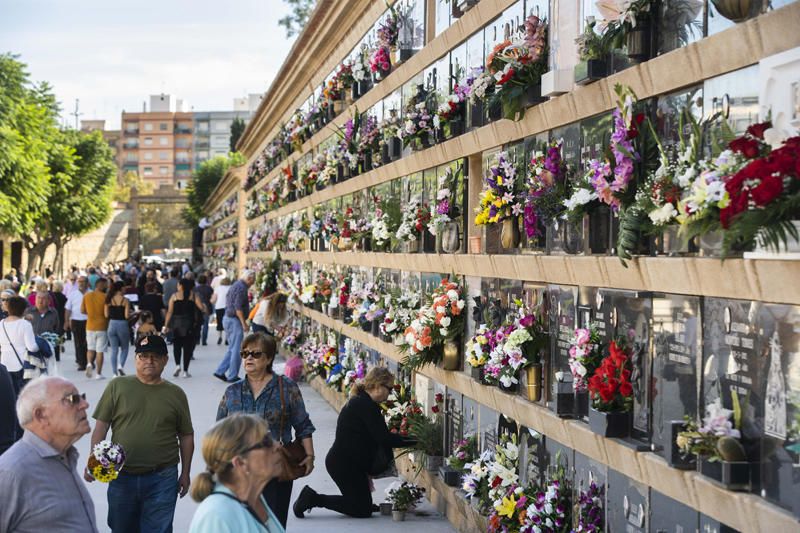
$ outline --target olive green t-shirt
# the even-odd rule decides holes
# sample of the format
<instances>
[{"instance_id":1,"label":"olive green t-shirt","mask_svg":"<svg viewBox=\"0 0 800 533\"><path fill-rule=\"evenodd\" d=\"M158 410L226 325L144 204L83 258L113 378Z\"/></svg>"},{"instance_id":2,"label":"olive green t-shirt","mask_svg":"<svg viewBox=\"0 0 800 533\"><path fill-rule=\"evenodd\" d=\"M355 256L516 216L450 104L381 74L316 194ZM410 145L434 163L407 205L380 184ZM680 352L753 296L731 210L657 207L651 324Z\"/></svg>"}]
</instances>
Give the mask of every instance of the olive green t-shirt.
<instances>
[{"instance_id":1,"label":"olive green t-shirt","mask_svg":"<svg viewBox=\"0 0 800 533\"><path fill-rule=\"evenodd\" d=\"M146 472L158 467L175 466L179 461L179 445L178 436L192 434L193 430L187 398L183 390L175 384L165 381L157 385L148 385L141 382L135 376L117 377L109 383L95 409L93 418L109 423L112 431L111 440L116 443L121 444L126 454L124 470L133 474Z\"/></svg>"}]
</instances>

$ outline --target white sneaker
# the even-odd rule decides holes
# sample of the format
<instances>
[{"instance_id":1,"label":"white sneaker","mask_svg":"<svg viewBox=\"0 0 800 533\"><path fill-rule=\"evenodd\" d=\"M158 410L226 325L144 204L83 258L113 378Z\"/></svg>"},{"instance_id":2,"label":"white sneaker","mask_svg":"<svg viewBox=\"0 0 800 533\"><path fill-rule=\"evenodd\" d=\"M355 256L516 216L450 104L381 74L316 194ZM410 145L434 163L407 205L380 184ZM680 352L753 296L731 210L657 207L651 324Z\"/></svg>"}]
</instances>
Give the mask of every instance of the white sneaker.
<instances>
[{"instance_id":1,"label":"white sneaker","mask_svg":"<svg viewBox=\"0 0 800 533\"><path fill-rule=\"evenodd\" d=\"M181 371L181 370L180 366L178 366L173 373L173 377L177 377L180 375Z\"/></svg>"},{"instance_id":2,"label":"white sneaker","mask_svg":"<svg viewBox=\"0 0 800 533\"><path fill-rule=\"evenodd\" d=\"M86 377L88 378L92 378L93 372L93 365L91 364L87 364L85 372Z\"/></svg>"},{"instance_id":3,"label":"white sneaker","mask_svg":"<svg viewBox=\"0 0 800 533\"><path fill-rule=\"evenodd\" d=\"M190 378L192 377L191 374L186 371L185 370L182 374L182 377L185 378Z\"/></svg>"},{"instance_id":4,"label":"white sneaker","mask_svg":"<svg viewBox=\"0 0 800 533\"><path fill-rule=\"evenodd\" d=\"M94 379L97 380L102 380L106 378L101 374L98 373L95 377Z\"/></svg>"}]
</instances>

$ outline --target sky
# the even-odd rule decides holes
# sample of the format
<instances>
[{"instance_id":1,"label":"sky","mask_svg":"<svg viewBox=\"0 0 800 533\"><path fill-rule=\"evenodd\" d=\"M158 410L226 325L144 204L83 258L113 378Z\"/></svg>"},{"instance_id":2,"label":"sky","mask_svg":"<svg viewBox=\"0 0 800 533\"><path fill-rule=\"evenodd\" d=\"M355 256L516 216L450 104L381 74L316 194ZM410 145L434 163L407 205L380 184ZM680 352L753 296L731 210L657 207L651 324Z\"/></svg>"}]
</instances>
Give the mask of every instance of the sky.
<instances>
[{"instance_id":1,"label":"sky","mask_svg":"<svg viewBox=\"0 0 800 533\"><path fill-rule=\"evenodd\" d=\"M232 110L234 98L253 93L264 93L283 62L293 42L276 22L289 11L282 0L139 0L135 1L63 0L0 0L0 53L14 52L27 66L32 81L49 81L62 107L62 120L74 127L75 100L79 99L80 119L106 119L106 129L119 129L121 111L138 112L151 94L167 93L184 100L195 111Z\"/></svg>"}]
</instances>

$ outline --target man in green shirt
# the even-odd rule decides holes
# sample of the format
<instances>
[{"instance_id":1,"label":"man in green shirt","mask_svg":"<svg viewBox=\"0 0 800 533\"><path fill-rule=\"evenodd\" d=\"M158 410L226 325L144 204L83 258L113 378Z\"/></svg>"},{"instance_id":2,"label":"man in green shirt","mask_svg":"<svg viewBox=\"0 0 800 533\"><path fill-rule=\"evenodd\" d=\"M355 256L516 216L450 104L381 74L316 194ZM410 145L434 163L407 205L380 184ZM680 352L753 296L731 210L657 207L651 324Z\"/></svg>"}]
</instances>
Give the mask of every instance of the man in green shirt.
<instances>
[{"instance_id":1,"label":"man in green shirt","mask_svg":"<svg viewBox=\"0 0 800 533\"><path fill-rule=\"evenodd\" d=\"M91 438L92 446L105 439L109 429L113 430L111 441L122 445L126 454L126 462L118 478L109 484L107 496L109 509L107 523L114 533L127 532L171 532L177 496L184 497L189 489L191 460L194 449L193 429L186 395L180 387L162 379L161 375L168 360L168 350L164 339L158 336L145 336L136 343L136 375L116 378L108 384L93 414L97 424ZM83 475L87 481L93 480L87 470ZM181 472L179 477L176 468L180 459Z\"/></svg>"}]
</instances>

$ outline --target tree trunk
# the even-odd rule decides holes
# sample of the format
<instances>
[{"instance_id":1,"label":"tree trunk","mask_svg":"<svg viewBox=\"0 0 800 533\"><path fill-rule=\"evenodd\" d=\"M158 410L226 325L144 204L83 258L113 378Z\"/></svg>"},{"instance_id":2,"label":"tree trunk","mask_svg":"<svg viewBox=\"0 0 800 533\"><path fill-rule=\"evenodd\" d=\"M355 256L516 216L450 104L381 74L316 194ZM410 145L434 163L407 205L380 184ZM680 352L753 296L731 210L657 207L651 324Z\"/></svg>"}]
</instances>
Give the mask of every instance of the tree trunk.
<instances>
[{"instance_id":1,"label":"tree trunk","mask_svg":"<svg viewBox=\"0 0 800 533\"><path fill-rule=\"evenodd\" d=\"M57 273L57 277L64 278L66 273L64 267L63 261L64 257L64 248L71 238L65 238L63 239L54 239L54 244L56 248L56 252L53 267L54 273Z\"/></svg>"},{"instance_id":2,"label":"tree trunk","mask_svg":"<svg viewBox=\"0 0 800 533\"><path fill-rule=\"evenodd\" d=\"M27 260L25 277L26 281L29 281L34 269L38 270L41 276L41 268L44 260L44 256L48 246L51 244L50 240L40 241L34 241L29 238L23 241L28 254Z\"/></svg>"}]
</instances>

